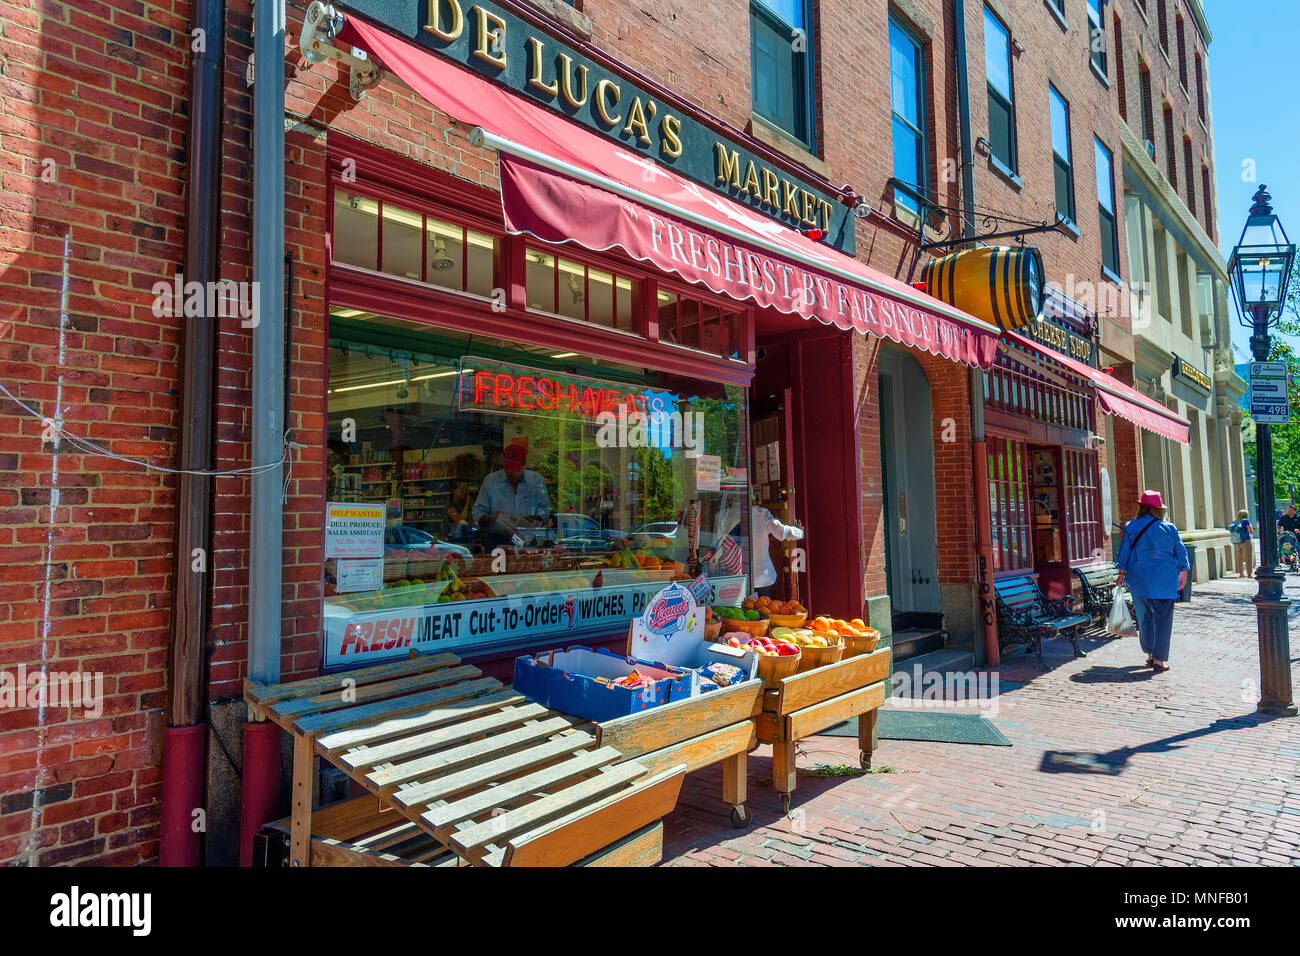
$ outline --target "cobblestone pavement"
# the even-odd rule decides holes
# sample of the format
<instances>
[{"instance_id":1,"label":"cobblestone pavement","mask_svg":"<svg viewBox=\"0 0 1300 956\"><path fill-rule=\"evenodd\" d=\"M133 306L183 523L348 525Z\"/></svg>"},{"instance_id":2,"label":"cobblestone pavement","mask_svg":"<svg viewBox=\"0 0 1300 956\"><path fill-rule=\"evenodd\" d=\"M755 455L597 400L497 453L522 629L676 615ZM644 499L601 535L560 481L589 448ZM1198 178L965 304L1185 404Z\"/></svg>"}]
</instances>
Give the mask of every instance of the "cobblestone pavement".
<instances>
[{"instance_id":1,"label":"cobblestone pavement","mask_svg":"<svg viewBox=\"0 0 1300 956\"><path fill-rule=\"evenodd\" d=\"M1081 642L1088 656L1073 661L1068 641L1048 643L1046 672L1019 648L1005 655L995 724L1014 746L1004 747L882 740L875 759L877 773L850 777L818 777L807 772L819 764L857 766L856 738L817 736L803 741L793 810L786 817L770 784L770 747L762 746L749 757L750 828L734 830L720 801L721 774L712 767L689 776L677 809L665 822L665 865L1171 865L1238 864L1300 865L1300 718L1278 719L1256 713L1258 667L1253 580L1233 577L1197 586L1193 603L1177 605L1169 673L1152 675L1135 638L1091 638ZM1300 576L1286 582L1291 605L1293 683L1300 689Z\"/></svg>"}]
</instances>

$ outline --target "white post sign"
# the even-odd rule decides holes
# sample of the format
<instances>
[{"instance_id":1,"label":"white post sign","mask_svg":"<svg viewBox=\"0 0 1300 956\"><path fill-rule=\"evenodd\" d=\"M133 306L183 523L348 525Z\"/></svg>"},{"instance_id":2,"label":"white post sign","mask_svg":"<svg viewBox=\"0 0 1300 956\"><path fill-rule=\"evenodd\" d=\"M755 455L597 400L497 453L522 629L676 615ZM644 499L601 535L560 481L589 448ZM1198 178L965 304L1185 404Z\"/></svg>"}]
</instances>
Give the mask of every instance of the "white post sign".
<instances>
[{"instance_id":1,"label":"white post sign","mask_svg":"<svg viewBox=\"0 0 1300 956\"><path fill-rule=\"evenodd\" d=\"M1255 422L1269 425L1289 423L1290 417L1289 412L1287 362L1252 362L1249 367L1250 387L1250 415Z\"/></svg>"}]
</instances>

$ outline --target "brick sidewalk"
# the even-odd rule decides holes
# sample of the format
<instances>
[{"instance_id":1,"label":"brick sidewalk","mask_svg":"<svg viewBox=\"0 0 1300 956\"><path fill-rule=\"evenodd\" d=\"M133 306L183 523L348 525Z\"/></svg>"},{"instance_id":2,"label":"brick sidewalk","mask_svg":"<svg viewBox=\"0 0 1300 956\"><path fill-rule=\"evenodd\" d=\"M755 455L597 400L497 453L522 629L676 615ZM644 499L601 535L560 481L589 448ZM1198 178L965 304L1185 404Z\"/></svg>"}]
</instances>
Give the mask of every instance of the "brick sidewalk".
<instances>
[{"instance_id":1,"label":"brick sidewalk","mask_svg":"<svg viewBox=\"0 0 1300 956\"><path fill-rule=\"evenodd\" d=\"M734 830L720 801L720 775L714 767L689 776L676 811L664 821L666 865L1060 865L1300 864L1300 719L1276 719L1256 715L1258 668L1253 579L1230 578L1198 586L1193 603L1177 606L1169 673L1153 676L1134 638L1082 640L1087 657L1075 661L1065 640L1046 645L1047 672L1020 649L1009 652L1000 673L1002 690L994 723L1014 745L1002 747L882 740L874 763L894 772L839 778L814 777L805 772L817 764L857 766L856 738L817 736L804 741L792 814L784 817L771 783L770 747L762 746L749 757L751 826ZM1097 754L1112 772L1044 765L1048 751ZM1300 658L1300 577L1289 579L1293 662Z\"/></svg>"}]
</instances>

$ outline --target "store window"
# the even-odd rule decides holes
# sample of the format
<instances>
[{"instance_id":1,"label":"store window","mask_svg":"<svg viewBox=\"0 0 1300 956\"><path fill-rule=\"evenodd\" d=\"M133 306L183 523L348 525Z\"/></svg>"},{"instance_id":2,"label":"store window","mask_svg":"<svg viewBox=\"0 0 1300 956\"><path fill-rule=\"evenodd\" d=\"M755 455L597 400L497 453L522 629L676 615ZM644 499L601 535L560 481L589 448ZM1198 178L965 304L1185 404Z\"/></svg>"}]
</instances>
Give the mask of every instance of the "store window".
<instances>
[{"instance_id":1,"label":"store window","mask_svg":"<svg viewBox=\"0 0 1300 956\"><path fill-rule=\"evenodd\" d=\"M742 340L745 333L744 313L739 310L729 310L695 298L661 289L657 293L656 317L658 326L658 340L663 343L701 351L728 359L739 359L747 344Z\"/></svg>"},{"instance_id":2,"label":"store window","mask_svg":"<svg viewBox=\"0 0 1300 956\"><path fill-rule=\"evenodd\" d=\"M745 389L636 368L584 355L434 329L350 309L331 314L329 361L326 551L326 667L373 659L377 644L386 655L407 646L423 649L464 648L550 635L617 632L666 581L690 576L692 536L701 566L716 588L730 583L744 590L748 549L747 410ZM345 517L366 512L383 516L366 534L350 530Z\"/></svg>"},{"instance_id":3,"label":"store window","mask_svg":"<svg viewBox=\"0 0 1300 956\"><path fill-rule=\"evenodd\" d=\"M1015 120L1012 75L1010 31L989 7L984 6L984 34L989 120L989 140L992 157L1009 173L1014 174L1016 169Z\"/></svg>"},{"instance_id":4,"label":"store window","mask_svg":"<svg viewBox=\"0 0 1300 956\"><path fill-rule=\"evenodd\" d=\"M1118 251L1118 235L1112 154L1098 139L1094 139L1098 206L1102 259L1103 268L1117 279L1119 274Z\"/></svg>"},{"instance_id":5,"label":"store window","mask_svg":"<svg viewBox=\"0 0 1300 956\"><path fill-rule=\"evenodd\" d=\"M984 389L986 402L989 407L1060 426L1082 430L1090 430L1093 411L1093 398L1080 388L1071 388L1061 384L1065 380L1056 375L1049 377L1043 374L1033 356L1022 350L1012 349L997 357L994 365L986 375Z\"/></svg>"},{"instance_id":6,"label":"store window","mask_svg":"<svg viewBox=\"0 0 1300 956\"><path fill-rule=\"evenodd\" d=\"M990 512L991 516L995 572L1032 569L1033 557L1031 547L1028 472L1028 452L1024 442L991 435L987 439Z\"/></svg>"},{"instance_id":7,"label":"store window","mask_svg":"<svg viewBox=\"0 0 1300 956\"><path fill-rule=\"evenodd\" d=\"M893 176L924 195L928 182L928 153L925 130L925 111L926 99L924 91L922 45L911 32L891 16L889 20L889 36L892 124ZM910 196L901 193L895 197L896 204L915 213L919 212L918 203Z\"/></svg>"},{"instance_id":8,"label":"store window","mask_svg":"<svg viewBox=\"0 0 1300 956\"><path fill-rule=\"evenodd\" d=\"M357 266L451 290L489 297L497 286L499 238L460 224L443 221L428 214L354 192L336 189L334 193L333 221L331 236L333 262Z\"/></svg>"},{"instance_id":9,"label":"store window","mask_svg":"<svg viewBox=\"0 0 1300 956\"><path fill-rule=\"evenodd\" d=\"M1049 84L1050 118L1054 170L1056 210L1057 214L1072 223L1075 221L1074 192L1070 129L1069 124L1069 105L1053 85Z\"/></svg>"},{"instance_id":10,"label":"store window","mask_svg":"<svg viewBox=\"0 0 1300 956\"><path fill-rule=\"evenodd\" d=\"M751 0L751 71L754 112L787 133L810 149L814 147L813 124L813 67L810 0Z\"/></svg>"},{"instance_id":11,"label":"store window","mask_svg":"<svg viewBox=\"0 0 1300 956\"><path fill-rule=\"evenodd\" d=\"M640 334L635 300L640 288L630 278L557 256L541 249L528 247L525 253L526 267L526 295L529 309L565 316L608 328Z\"/></svg>"},{"instance_id":12,"label":"store window","mask_svg":"<svg viewBox=\"0 0 1300 956\"><path fill-rule=\"evenodd\" d=\"M1108 76L1108 69L1104 27L1100 8L1102 0L1086 0L1086 8L1089 32L1089 45L1091 65L1095 72L1104 78Z\"/></svg>"},{"instance_id":13,"label":"store window","mask_svg":"<svg viewBox=\"0 0 1300 956\"><path fill-rule=\"evenodd\" d=\"M1099 471L1096 451L1065 447L1062 452L1066 514L1066 534L1069 559L1073 562L1082 562L1101 551L1101 516Z\"/></svg>"}]
</instances>

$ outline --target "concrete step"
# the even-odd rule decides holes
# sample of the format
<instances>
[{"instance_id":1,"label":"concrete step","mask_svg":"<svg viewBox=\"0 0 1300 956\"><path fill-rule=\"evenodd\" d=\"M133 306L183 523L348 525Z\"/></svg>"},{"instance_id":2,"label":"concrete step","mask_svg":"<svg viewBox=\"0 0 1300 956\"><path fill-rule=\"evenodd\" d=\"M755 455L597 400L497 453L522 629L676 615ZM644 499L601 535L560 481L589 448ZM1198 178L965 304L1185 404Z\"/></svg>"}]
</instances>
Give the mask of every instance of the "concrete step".
<instances>
[{"instance_id":1,"label":"concrete step","mask_svg":"<svg viewBox=\"0 0 1300 956\"><path fill-rule=\"evenodd\" d=\"M892 640L893 655L895 662L911 659L924 653L940 650L944 647L942 632L936 629L917 627L909 627L893 631Z\"/></svg>"}]
</instances>

